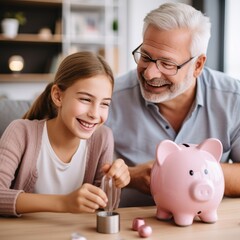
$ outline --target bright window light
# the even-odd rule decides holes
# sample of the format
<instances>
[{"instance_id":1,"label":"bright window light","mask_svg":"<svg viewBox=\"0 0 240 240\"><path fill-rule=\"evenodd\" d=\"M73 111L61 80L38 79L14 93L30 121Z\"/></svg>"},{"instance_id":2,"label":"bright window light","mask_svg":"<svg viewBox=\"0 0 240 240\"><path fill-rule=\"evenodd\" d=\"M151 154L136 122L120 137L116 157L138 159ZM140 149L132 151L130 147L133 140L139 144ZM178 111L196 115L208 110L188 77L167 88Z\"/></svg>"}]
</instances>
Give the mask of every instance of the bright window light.
<instances>
[{"instance_id":1,"label":"bright window light","mask_svg":"<svg viewBox=\"0 0 240 240\"><path fill-rule=\"evenodd\" d=\"M240 80L240 67L239 63L240 49L240 32L238 26L239 26L240 18L239 9L240 11L240 1L238 0L227 0L229 1L225 1L226 6L226 10L225 14L226 18L225 23L225 51L224 53L225 57L224 70L227 74Z\"/></svg>"}]
</instances>

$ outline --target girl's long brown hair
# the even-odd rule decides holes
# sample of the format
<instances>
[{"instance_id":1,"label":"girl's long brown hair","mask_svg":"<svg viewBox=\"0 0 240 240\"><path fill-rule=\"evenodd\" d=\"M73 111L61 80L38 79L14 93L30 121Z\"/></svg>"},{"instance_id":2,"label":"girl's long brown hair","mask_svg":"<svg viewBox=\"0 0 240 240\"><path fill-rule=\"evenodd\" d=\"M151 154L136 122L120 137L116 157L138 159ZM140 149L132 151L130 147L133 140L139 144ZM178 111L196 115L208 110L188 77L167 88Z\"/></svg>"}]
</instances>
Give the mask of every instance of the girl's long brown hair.
<instances>
[{"instance_id":1,"label":"girl's long brown hair","mask_svg":"<svg viewBox=\"0 0 240 240\"><path fill-rule=\"evenodd\" d=\"M107 75L112 83L112 87L114 83L114 79L112 71L110 67L104 59L104 58L99 55L94 54L93 52L89 52L85 51L72 54L66 57L61 63L56 73L54 81L48 84L45 89L32 105L30 109L25 114L22 118L31 120L36 119L40 120L43 119L51 119L56 117L58 112L56 107L52 100L51 95L51 89L54 84L58 86L61 91L64 91L76 82L77 80L89 78L98 75Z\"/></svg>"}]
</instances>

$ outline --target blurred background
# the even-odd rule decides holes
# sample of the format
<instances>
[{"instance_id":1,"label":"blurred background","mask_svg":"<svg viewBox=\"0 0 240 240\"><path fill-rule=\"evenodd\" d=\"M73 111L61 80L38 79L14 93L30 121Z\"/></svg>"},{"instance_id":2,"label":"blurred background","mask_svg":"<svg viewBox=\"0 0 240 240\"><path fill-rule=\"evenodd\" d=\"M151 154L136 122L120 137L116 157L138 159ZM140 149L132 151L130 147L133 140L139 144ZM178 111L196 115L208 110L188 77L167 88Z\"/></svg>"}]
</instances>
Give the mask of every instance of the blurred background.
<instances>
[{"instance_id":1,"label":"blurred background","mask_svg":"<svg viewBox=\"0 0 240 240\"><path fill-rule=\"evenodd\" d=\"M113 69L116 77L136 67L131 54L132 50L142 42L142 33L143 19L148 12L165 2L181 2L192 5L210 17L212 24L212 34L208 50L207 66L225 72L230 75L240 79L239 54L240 31L237 27L240 21L239 11L240 7L240 0L182 0L174 1L152 0L0 0L0 19L1 23L0 42L0 97L21 100L32 100L44 89L48 82L53 80L55 71L63 57L76 51L87 50L96 52L104 56ZM13 22L18 25L12 27Z\"/></svg>"}]
</instances>

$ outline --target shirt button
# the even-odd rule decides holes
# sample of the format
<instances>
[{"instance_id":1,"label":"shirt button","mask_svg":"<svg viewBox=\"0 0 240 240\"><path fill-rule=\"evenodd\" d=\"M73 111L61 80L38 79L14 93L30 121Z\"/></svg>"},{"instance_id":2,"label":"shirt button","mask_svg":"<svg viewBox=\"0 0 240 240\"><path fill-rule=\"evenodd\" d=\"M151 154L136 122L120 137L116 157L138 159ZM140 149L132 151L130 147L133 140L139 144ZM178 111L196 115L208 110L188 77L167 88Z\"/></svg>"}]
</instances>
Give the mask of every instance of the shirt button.
<instances>
[{"instance_id":1,"label":"shirt button","mask_svg":"<svg viewBox=\"0 0 240 240\"><path fill-rule=\"evenodd\" d=\"M166 130L167 129L171 128L169 126L165 126Z\"/></svg>"}]
</instances>

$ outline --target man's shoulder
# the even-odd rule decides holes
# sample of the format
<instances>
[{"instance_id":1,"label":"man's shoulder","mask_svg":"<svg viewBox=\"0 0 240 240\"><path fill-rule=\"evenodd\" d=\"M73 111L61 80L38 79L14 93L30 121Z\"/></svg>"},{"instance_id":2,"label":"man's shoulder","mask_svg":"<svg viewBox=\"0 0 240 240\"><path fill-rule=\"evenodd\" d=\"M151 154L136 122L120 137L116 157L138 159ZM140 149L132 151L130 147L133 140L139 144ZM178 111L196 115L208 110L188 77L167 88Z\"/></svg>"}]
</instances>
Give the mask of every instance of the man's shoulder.
<instances>
[{"instance_id":1,"label":"man's shoulder","mask_svg":"<svg viewBox=\"0 0 240 240\"><path fill-rule=\"evenodd\" d=\"M138 70L134 69L120 76L115 79L114 90L115 93L121 91L131 89L138 85L138 78L137 71Z\"/></svg>"},{"instance_id":2,"label":"man's shoulder","mask_svg":"<svg viewBox=\"0 0 240 240\"><path fill-rule=\"evenodd\" d=\"M205 79L209 78L218 79L230 80L237 81L237 80L239 81L240 79L238 79L234 78L223 72L209 68L210 67L205 67L203 70L201 76L200 74L200 78L204 78Z\"/></svg>"},{"instance_id":3,"label":"man's shoulder","mask_svg":"<svg viewBox=\"0 0 240 240\"><path fill-rule=\"evenodd\" d=\"M238 79L234 78L223 72L211 69L212 68L205 67L203 70L202 74L199 76L199 80L202 82L203 82L210 87L218 89L227 90L231 91L231 90L235 92L240 90L240 79Z\"/></svg>"}]
</instances>

